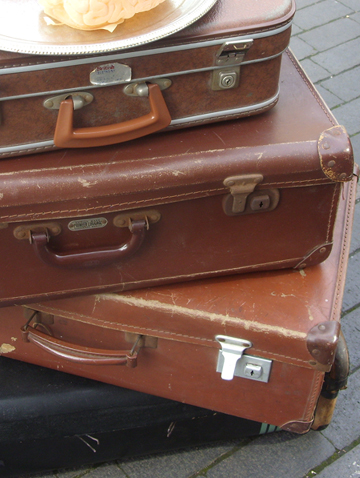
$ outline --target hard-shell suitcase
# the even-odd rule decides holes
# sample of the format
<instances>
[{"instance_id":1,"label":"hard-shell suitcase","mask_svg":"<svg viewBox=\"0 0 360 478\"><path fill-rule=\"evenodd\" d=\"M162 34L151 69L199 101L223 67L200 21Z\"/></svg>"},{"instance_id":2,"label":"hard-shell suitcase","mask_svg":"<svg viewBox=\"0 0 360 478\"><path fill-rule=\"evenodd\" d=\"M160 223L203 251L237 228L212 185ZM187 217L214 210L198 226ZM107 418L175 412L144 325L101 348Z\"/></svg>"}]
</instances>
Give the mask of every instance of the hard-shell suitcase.
<instances>
[{"instance_id":1,"label":"hard-shell suitcase","mask_svg":"<svg viewBox=\"0 0 360 478\"><path fill-rule=\"evenodd\" d=\"M0 283L0 302L3 306L74 295L123 290L257 270L305 267L326 260L332 246L333 227L343 183L351 179L353 174L353 155L349 138L343 127L339 126L291 55L284 56L281 83L282 94L277 106L263 115L151 136L120 145L86 150L63 150L0 162L0 249L2 256Z\"/></svg>"},{"instance_id":2,"label":"hard-shell suitcase","mask_svg":"<svg viewBox=\"0 0 360 478\"><path fill-rule=\"evenodd\" d=\"M348 371L347 351L340 339L340 313L347 264L356 191L356 178L344 187L336 228L336 241L328 261L304 271L275 271L164 286L117 294L101 294L0 309L0 346L7 357L25 361L137 390L248 419L271 424L296 433L308 432L314 421L314 414L323 385L327 387L329 393L321 402L321 409L314 425L317 429L327 424L333 411L335 389L326 385L323 374L331 372L335 362L337 371L333 384L345 383Z\"/></svg>"},{"instance_id":3,"label":"hard-shell suitcase","mask_svg":"<svg viewBox=\"0 0 360 478\"><path fill-rule=\"evenodd\" d=\"M260 113L272 107L278 99L281 55L289 43L292 18L295 10L294 0L259 0L252 2L245 0L218 0L213 8L197 22L167 38L134 48L99 54L99 44L94 44L94 54L83 56L61 56L28 55L6 52L0 53L0 104L1 112L0 141L0 157L24 154L60 147L73 148L106 145L125 141L167 128L171 129ZM66 36L57 26L43 46L39 40L31 51L48 52L54 36L59 35L59 46L53 52L74 52L74 45L67 50L64 44ZM17 48L8 41L11 36L2 31L0 46ZM81 47L89 52L86 33L80 31ZM26 38L16 46L21 51L27 51ZM111 40L103 44L104 49L111 49ZM18 8L16 4L10 2L9 8ZM105 33L95 37L104 39ZM9 29L6 23L1 30Z\"/></svg>"},{"instance_id":4,"label":"hard-shell suitcase","mask_svg":"<svg viewBox=\"0 0 360 478\"><path fill-rule=\"evenodd\" d=\"M217 442L225 442L276 431L276 427L223 414L150 395L59 372L30 364L1 357L0 362L0 375L1 387L0 406L2 411L0 421L0 476L4 478L24 476L45 471L97 463L123 458L213 444Z\"/></svg>"}]
</instances>

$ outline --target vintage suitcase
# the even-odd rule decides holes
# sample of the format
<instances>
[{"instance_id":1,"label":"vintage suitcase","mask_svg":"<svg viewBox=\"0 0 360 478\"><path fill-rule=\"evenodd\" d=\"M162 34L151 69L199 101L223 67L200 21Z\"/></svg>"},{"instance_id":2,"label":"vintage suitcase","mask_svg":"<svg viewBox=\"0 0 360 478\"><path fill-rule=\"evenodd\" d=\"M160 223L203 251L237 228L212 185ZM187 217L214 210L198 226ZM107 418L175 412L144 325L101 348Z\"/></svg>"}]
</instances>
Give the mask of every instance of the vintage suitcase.
<instances>
[{"instance_id":1,"label":"vintage suitcase","mask_svg":"<svg viewBox=\"0 0 360 478\"><path fill-rule=\"evenodd\" d=\"M166 128L170 129L255 114L265 111L275 105L279 94L279 76L282 53L289 43L292 17L295 11L294 0L259 0L253 3L246 0L218 0L208 13L192 25L164 39L134 48L100 54L101 48L112 49L105 33L95 35L94 54L82 56L58 56L28 55L6 52L0 53L0 103L1 113L0 142L0 157L29 153L60 147L72 148L100 146L122 142ZM38 40L30 51L53 51L58 54L65 50L69 53L79 50L91 51L91 43L84 40L84 32L79 33L81 42L77 44L72 30L71 37L75 45L67 47L58 27L44 44ZM26 39L9 47L28 52ZM2 32L0 43L6 49L10 38ZM59 46L51 48L54 35L59 35Z\"/></svg>"},{"instance_id":2,"label":"vintage suitcase","mask_svg":"<svg viewBox=\"0 0 360 478\"><path fill-rule=\"evenodd\" d=\"M123 290L264 269L302 268L325 260L331 250L333 226L343 183L351 179L353 174L353 154L347 133L334 119L293 58L287 54L284 58L281 82L282 95L277 106L263 115L151 136L120 145L82 150L65 150L30 156L26 160L15 158L0 162L0 249L2 256L0 283L0 302L3 306L74 295Z\"/></svg>"},{"instance_id":3,"label":"vintage suitcase","mask_svg":"<svg viewBox=\"0 0 360 478\"><path fill-rule=\"evenodd\" d=\"M76 467L129 457L225 442L276 431L276 427L227 415L115 386L1 357L0 362L0 374L1 388L0 405L2 412L0 420L0 477L16 477L63 468Z\"/></svg>"},{"instance_id":4,"label":"vintage suitcase","mask_svg":"<svg viewBox=\"0 0 360 478\"><path fill-rule=\"evenodd\" d=\"M157 287L119 294L102 294L0 309L0 345L7 357L29 362L214 410L252 420L271 424L296 433L305 433L312 426L316 407L323 385L326 393L321 400L314 427L319 430L331 420L336 394L333 385L345 385L349 367L346 346L340 338L340 316L356 191L356 177L344 187L336 228L334 248L328 260L305 271L273 271ZM333 381L323 379L326 372ZM335 362L335 376L331 373Z\"/></svg>"}]
</instances>

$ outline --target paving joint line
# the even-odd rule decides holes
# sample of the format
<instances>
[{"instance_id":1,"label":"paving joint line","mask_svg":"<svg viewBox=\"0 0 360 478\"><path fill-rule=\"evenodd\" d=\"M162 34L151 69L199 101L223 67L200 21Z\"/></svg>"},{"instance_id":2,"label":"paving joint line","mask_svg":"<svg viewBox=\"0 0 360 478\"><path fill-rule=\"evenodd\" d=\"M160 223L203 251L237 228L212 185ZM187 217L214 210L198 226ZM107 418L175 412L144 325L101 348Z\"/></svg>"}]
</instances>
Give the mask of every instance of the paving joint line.
<instances>
[{"instance_id":1,"label":"paving joint line","mask_svg":"<svg viewBox=\"0 0 360 478\"><path fill-rule=\"evenodd\" d=\"M319 465L318 466L311 469L303 478L310 478L317 475L322 471L328 466L334 463L343 456L350 451L360 444L360 437L359 437L350 444L343 448L339 449L338 450L335 446L336 451L329 458L325 460Z\"/></svg>"}]
</instances>

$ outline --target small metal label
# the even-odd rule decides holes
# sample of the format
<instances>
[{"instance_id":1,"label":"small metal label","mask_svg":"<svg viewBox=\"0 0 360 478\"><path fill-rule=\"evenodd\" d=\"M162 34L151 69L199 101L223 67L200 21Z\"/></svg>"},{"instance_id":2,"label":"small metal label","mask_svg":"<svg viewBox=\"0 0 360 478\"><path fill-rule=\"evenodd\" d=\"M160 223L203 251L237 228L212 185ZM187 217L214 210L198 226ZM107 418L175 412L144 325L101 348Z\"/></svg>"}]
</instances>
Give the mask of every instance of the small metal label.
<instances>
[{"instance_id":1,"label":"small metal label","mask_svg":"<svg viewBox=\"0 0 360 478\"><path fill-rule=\"evenodd\" d=\"M72 231L76 231L89 229L100 228L105 227L109 221L105 218L91 218L89 219L85 219L75 220L71 221L68 225L68 228Z\"/></svg>"},{"instance_id":2,"label":"small metal label","mask_svg":"<svg viewBox=\"0 0 360 478\"><path fill-rule=\"evenodd\" d=\"M110 63L106 64L100 65L96 68L90 73L90 83L94 85L98 85L103 86L114 84L119 84L129 82L131 79L132 73L131 68L127 65L116 63Z\"/></svg>"}]
</instances>

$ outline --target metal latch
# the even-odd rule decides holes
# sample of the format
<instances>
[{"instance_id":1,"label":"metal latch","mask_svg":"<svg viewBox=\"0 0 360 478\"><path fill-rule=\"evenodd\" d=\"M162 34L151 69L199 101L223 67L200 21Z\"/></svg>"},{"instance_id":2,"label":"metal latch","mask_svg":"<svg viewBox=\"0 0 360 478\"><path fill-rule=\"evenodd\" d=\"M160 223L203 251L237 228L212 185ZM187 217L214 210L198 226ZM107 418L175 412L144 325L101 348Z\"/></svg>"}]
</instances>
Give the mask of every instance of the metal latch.
<instances>
[{"instance_id":1,"label":"metal latch","mask_svg":"<svg viewBox=\"0 0 360 478\"><path fill-rule=\"evenodd\" d=\"M241 339L220 335L215 337L221 346L221 350L219 352L216 371L221 373L221 378L225 380L232 380L234 376L235 376L268 383L270 374L272 362L271 360L243 354L246 349L252 346L251 342Z\"/></svg>"},{"instance_id":2,"label":"metal latch","mask_svg":"<svg viewBox=\"0 0 360 478\"><path fill-rule=\"evenodd\" d=\"M246 53L253 44L253 39L248 40L230 41L223 43L221 47L217 52L215 58L215 66L223 67L214 69L212 76L211 88L215 91L220 90L225 90L235 88L239 85L240 79L240 65L243 61Z\"/></svg>"},{"instance_id":3,"label":"metal latch","mask_svg":"<svg viewBox=\"0 0 360 478\"><path fill-rule=\"evenodd\" d=\"M253 39L247 39L249 40L229 41L224 43L221 47L216 54L215 64L219 66L232 66L241 64L243 62L245 55L249 49L253 44Z\"/></svg>"},{"instance_id":4,"label":"metal latch","mask_svg":"<svg viewBox=\"0 0 360 478\"><path fill-rule=\"evenodd\" d=\"M231 212L234 214L240 213L245 210L247 197L253 192L257 184L258 184L263 180L263 176L260 174L250 174L246 175L242 175L230 177L224 180L223 184L230 189L230 193L233 198L232 203Z\"/></svg>"}]
</instances>

